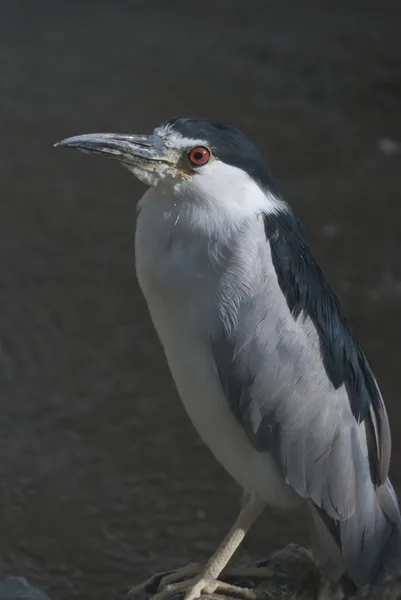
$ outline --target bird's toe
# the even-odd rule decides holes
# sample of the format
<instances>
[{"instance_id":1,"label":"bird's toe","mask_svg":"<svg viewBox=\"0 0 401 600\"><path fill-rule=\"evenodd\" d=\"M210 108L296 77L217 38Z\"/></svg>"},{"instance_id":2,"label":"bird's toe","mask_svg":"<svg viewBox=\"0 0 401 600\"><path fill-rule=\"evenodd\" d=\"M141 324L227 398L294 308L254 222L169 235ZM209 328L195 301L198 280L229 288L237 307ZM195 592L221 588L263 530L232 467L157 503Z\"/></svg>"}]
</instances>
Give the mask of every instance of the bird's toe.
<instances>
[{"instance_id":1,"label":"bird's toe","mask_svg":"<svg viewBox=\"0 0 401 600\"><path fill-rule=\"evenodd\" d=\"M236 598L240 600L256 600L260 595L258 591L258 581L271 578L272 572L270 568L265 566L257 567L236 567L226 570L222 575L223 579L230 579L238 585L208 577L204 572L205 565L193 563L188 565L173 572L162 573L154 576L142 584L131 589L129 595L130 599L140 596L157 600L170 600L177 596L182 597L186 600L198 600L202 595L214 599L218 597Z\"/></svg>"},{"instance_id":2,"label":"bird's toe","mask_svg":"<svg viewBox=\"0 0 401 600\"><path fill-rule=\"evenodd\" d=\"M142 596L152 596L159 590L162 585L163 588L162 582L170 576L175 574L175 572L167 571L168 572L163 572L153 575L146 580L140 584L131 587L128 592L127 596L129 600Z\"/></svg>"},{"instance_id":3,"label":"bird's toe","mask_svg":"<svg viewBox=\"0 0 401 600\"><path fill-rule=\"evenodd\" d=\"M191 563L171 573L165 574L160 580L159 584L158 589L161 590L165 588L169 585L187 580L196 576L204 569L204 565L200 563Z\"/></svg>"},{"instance_id":4,"label":"bird's toe","mask_svg":"<svg viewBox=\"0 0 401 600\"><path fill-rule=\"evenodd\" d=\"M209 595L214 593L218 587L218 581L214 579L210 579L205 577L196 578L190 587L187 591L185 595L184 600L197 600L203 594L207 594Z\"/></svg>"}]
</instances>

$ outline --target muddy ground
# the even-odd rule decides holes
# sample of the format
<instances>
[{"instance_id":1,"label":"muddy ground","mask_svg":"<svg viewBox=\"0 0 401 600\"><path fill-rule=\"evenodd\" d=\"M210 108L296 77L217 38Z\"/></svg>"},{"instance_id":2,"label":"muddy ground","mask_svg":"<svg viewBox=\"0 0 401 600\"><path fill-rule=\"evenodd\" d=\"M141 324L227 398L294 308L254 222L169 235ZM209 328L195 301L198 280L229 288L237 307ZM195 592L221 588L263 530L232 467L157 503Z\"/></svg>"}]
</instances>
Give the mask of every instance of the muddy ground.
<instances>
[{"instance_id":1,"label":"muddy ground","mask_svg":"<svg viewBox=\"0 0 401 600\"><path fill-rule=\"evenodd\" d=\"M387 403L394 434L393 480L400 490L401 445L400 376L401 300L400 234L401 148L385 140L401 141L401 13L398 0L280 1L205 0L201 3L167 0L2 0L0 7L0 497L0 566L4 573L24 574L57 599L108 600L152 572L207 558L237 512L238 489L203 446L185 416L176 395L135 278L133 255L135 202L144 188L115 163L51 147L53 142L73 134L96 131L147 132L161 121L176 115L201 115L239 125L262 147L285 195L305 222L314 250L342 299L373 364ZM304 527L291 520L286 527L265 527L266 552L288 540L303 541Z\"/></svg>"}]
</instances>

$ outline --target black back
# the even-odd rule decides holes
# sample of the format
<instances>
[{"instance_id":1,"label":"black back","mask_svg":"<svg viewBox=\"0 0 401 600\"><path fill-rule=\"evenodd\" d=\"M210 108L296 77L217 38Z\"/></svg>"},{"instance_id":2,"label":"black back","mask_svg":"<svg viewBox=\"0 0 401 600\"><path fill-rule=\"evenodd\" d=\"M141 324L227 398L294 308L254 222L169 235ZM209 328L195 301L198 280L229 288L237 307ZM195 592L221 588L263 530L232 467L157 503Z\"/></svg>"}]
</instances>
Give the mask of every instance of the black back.
<instances>
[{"instance_id":1,"label":"black back","mask_svg":"<svg viewBox=\"0 0 401 600\"><path fill-rule=\"evenodd\" d=\"M338 299L312 255L301 224L290 211L274 215L264 215L264 223L266 236L270 243L273 261L279 283L290 310L296 320L302 313L309 316L316 328L319 335L322 358L328 376L336 389L344 383L347 390L352 411L357 420L362 420L366 417L372 400L380 401L380 394L369 363L361 348Z\"/></svg>"}]
</instances>

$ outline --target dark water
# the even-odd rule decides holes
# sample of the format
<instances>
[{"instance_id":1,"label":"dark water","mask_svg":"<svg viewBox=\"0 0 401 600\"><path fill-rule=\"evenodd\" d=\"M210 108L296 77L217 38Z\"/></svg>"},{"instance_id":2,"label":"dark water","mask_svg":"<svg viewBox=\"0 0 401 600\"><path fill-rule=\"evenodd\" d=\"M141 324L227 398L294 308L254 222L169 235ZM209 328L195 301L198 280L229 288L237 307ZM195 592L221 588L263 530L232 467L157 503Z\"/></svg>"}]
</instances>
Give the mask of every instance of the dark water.
<instances>
[{"instance_id":1,"label":"dark water","mask_svg":"<svg viewBox=\"0 0 401 600\"><path fill-rule=\"evenodd\" d=\"M400 247L401 151L380 139L401 140L401 14L398 0L316 2L208 1L204 2L103 0L2 0L0 8L0 347L1 389L0 438L0 556L3 572L25 575L56 598L108 599L151 572L206 558L221 538L237 510L238 490L197 438L178 401L136 282L133 258L135 203L142 189L132 176L112 162L51 148L53 142L67 136L90 131L148 131L164 119L181 114L205 116L239 125L262 147L283 190L305 222L316 253L340 295L373 362L387 402L394 434L393 478L400 489L401 445L400 378L401 296ZM284 540L284 529L266 530L266 552ZM285 534L295 541L302 529L291 523Z\"/></svg>"}]
</instances>

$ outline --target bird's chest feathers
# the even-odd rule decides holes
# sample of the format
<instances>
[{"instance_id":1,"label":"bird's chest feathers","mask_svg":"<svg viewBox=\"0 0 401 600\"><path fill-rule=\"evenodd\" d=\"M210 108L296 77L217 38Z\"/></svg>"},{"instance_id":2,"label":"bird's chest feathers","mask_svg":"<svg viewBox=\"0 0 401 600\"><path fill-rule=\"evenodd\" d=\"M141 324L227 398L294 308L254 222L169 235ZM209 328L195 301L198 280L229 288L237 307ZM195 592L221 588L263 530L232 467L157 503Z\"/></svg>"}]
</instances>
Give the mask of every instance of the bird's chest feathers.
<instances>
[{"instance_id":1,"label":"bird's chest feathers","mask_svg":"<svg viewBox=\"0 0 401 600\"><path fill-rule=\"evenodd\" d=\"M163 199L157 196L142 202L137 224L136 239L136 259L137 277L155 324L160 336L169 323L185 327L201 329L210 335L215 327L235 323L239 316L240 307L245 305L253 296L260 280L268 287L270 279L276 279L275 274L267 271L269 262L263 223L258 217L233 220L228 213L204 209L184 210L173 202L163 204Z\"/></svg>"},{"instance_id":2,"label":"bird's chest feathers","mask_svg":"<svg viewBox=\"0 0 401 600\"><path fill-rule=\"evenodd\" d=\"M222 266L219 262L220 248L218 242L199 232L187 228L185 223L180 221L180 214L178 210L164 211L152 211L152 207L144 206L138 217L136 236L136 266L138 280L153 317L155 311L167 312L171 320L177 312L182 322L201 306L205 312L213 301L221 275Z\"/></svg>"}]
</instances>

